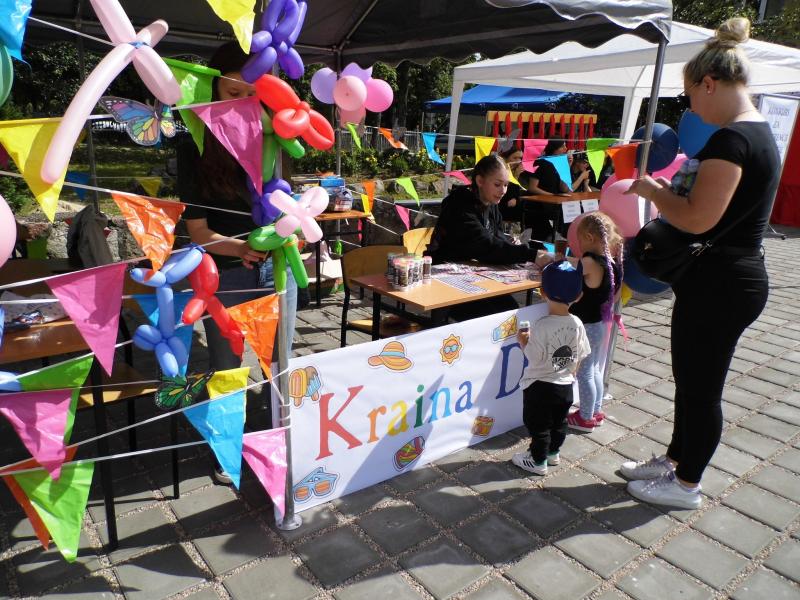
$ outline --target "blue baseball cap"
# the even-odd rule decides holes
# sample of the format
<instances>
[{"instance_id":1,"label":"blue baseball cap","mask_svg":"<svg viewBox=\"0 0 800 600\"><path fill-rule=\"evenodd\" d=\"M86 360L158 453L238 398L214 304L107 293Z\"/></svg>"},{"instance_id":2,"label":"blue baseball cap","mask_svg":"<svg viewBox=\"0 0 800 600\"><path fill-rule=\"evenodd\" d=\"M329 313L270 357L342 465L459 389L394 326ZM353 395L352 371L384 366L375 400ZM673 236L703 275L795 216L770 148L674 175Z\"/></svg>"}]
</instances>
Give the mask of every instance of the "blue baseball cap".
<instances>
[{"instance_id":1,"label":"blue baseball cap","mask_svg":"<svg viewBox=\"0 0 800 600\"><path fill-rule=\"evenodd\" d=\"M579 262L576 269L568 260L562 260L550 264L545 267L542 272L542 290L549 299L553 301L565 304L570 304L576 301L582 291L583 283L582 265Z\"/></svg>"}]
</instances>

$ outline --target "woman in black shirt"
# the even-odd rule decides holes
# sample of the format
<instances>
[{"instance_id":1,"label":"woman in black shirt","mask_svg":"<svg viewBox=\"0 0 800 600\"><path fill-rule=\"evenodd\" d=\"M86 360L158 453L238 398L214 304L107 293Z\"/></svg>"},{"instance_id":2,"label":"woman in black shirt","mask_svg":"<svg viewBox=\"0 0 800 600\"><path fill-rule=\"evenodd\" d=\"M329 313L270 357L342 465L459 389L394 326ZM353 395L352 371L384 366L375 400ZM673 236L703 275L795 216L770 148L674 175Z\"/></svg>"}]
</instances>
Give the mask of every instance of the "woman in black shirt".
<instances>
[{"instance_id":1,"label":"woman in black shirt","mask_svg":"<svg viewBox=\"0 0 800 600\"><path fill-rule=\"evenodd\" d=\"M528 194L537 195L569 195L572 190L570 185L563 181L553 163L540 157L533 163L537 168L535 172L529 176ZM532 239L543 240L553 237L554 231L554 224L558 222L562 206L556 205L531 202L532 208L528 211L531 215ZM554 156L566 154L567 148L564 140L549 140L544 149L542 156ZM566 226L563 232L558 232L565 236L566 232Z\"/></svg>"},{"instance_id":2,"label":"woman in black shirt","mask_svg":"<svg viewBox=\"0 0 800 600\"><path fill-rule=\"evenodd\" d=\"M768 281L761 244L780 176L780 157L769 126L752 103L747 87L748 62L736 45L749 39L749 20L736 17L725 22L702 51L684 66L684 92L693 110L707 122L720 126L696 157L701 162L689 197L674 194L666 179L641 178L628 190L654 202L665 218L675 227L697 235L700 242L709 239L738 219L742 219L708 250L695 259L687 273L673 286L675 296L671 333L672 366L675 382L675 412L673 438L665 455L640 463L626 463L620 470L632 480L627 488L636 497L653 503L695 508L702 504L699 481L719 442L722 428L721 398L726 375L740 335L762 312L768 296Z\"/></svg>"}]
</instances>

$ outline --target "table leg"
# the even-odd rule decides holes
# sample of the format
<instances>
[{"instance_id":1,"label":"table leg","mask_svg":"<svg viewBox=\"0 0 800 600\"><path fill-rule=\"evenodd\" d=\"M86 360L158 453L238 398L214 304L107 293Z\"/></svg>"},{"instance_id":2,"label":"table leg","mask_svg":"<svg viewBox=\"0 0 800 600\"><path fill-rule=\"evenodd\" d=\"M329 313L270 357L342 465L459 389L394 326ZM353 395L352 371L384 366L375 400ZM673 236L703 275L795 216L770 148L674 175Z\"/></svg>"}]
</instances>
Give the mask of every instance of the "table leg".
<instances>
[{"instance_id":1,"label":"table leg","mask_svg":"<svg viewBox=\"0 0 800 600\"><path fill-rule=\"evenodd\" d=\"M526 306L528 306L532 304L533 296L533 289L529 289L526 293Z\"/></svg>"},{"instance_id":2,"label":"table leg","mask_svg":"<svg viewBox=\"0 0 800 600\"><path fill-rule=\"evenodd\" d=\"M447 308L434 309L436 310L431 311L431 323L432 327L437 327L441 326L446 325L448 321L449 311Z\"/></svg>"},{"instance_id":3,"label":"table leg","mask_svg":"<svg viewBox=\"0 0 800 600\"><path fill-rule=\"evenodd\" d=\"M108 547L110 551L118 548L118 537L117 533L111 465L111 461L106 460L99 463L101 478L101 484L103 491L107 525L107 531L109 542ZM91 366L90 379L92 386L93 410L95 418L95 426L97 435L102 435L108 432L107 425L105 407L103 400L101 366L96 359ZM104 437L96 441L98 456L109 456L108 438Z\"/></svg>"},{"instance_id":4,"label":"table leg","mask_svg":"<svg viewBox=\"0 0 800 600\"><path fill-rule=\"evenodd\" d=\"M377 292L373 292L373 300L372 323L372 341L380 339L380 328L381 296Z\"/></svg>"},{"instance_id":5,"label":"table leg","mask_svg":"<svg viewBox=\"0 0 800 600\"><path fill-rule=\"evenodd\" d=\"M323 238L315 243L315 256L316 278L316 296L315 296L317 308L321 307L321 244L325 239L323 235Z\"/></svg>"},{"instance_id":6,"label":"table leg","mask_svg":"<svg viewBox=\"0 0 800 600\"><path fill-rule=\"evenodd\" d=\"M179 450L176 448L171 451L172 457L173 492L174 498L177 499L180 497L179 461ZM170 417L170 435L172 445L177 445L178 441L178 422L177 415L173 414Z\"/></svg>"}]
</instances>

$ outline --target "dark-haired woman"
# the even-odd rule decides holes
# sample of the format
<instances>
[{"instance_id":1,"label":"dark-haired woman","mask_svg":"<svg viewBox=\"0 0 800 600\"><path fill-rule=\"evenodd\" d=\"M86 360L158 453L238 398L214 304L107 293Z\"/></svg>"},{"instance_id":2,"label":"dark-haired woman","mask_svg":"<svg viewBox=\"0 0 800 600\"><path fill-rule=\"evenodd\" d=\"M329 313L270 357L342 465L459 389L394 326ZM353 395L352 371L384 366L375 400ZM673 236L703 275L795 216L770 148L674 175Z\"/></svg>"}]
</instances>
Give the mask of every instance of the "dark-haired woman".
<instances>
[{"instance_id":1,"label":"dark-haired woman","mask_svg":"<svg viewBox=\"0 0 800 600\"><path fill-rule=\"evenodd\" d=\"M569 195L572 191L571 186L562 180L556 167L549 161L543 158L539 158L533 163L537 170L529 176L528 194L535 195ZM561 206L539 203L533 203L531 219L532 239L543 240L553 237L555 224L559 221ZM541 156L556 156L566 154L567 150L565 142L558 140L549 140ZM566 231L560 232L563 236Z\"/></svg>"}]
</instances>

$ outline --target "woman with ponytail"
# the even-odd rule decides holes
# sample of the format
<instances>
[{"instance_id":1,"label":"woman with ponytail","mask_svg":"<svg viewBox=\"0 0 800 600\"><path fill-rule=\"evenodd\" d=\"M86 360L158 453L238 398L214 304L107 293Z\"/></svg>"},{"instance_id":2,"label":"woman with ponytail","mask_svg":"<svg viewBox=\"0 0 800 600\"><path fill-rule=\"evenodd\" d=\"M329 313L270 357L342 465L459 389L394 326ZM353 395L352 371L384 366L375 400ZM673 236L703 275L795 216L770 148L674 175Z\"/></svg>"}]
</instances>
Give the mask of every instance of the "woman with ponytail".
<instances>
[{"instance_id":1,"label":"woman with ponytail","mask_svg":"<svg viewBox=\"0 0 800 600\"><path fill-rule=\"evenodd\" d=\"M655 180L646 176L634 182L629 191L652 201L672 226L695 235L702 244L720 234L714 244L703 251L673 286L675 296L671 328L671 349L675 391L674 433L666 454L646 461L622 464L621 472L630 479L627 490L635 497L651 503L697 509L702 503L700 480L720 441L722 426L721 398L728 369L741 333L762 313L769 292L762 242L780 176L780 159L772 131L752 102L747 86L749 65L738 45L749 38L750 21L735 17L725 22L699 53L684 66L684 95L690 106L705 122L720 126L696 157L700 164L689 196L675 194L666 179Z\"/></svg>"}]
</instances>

